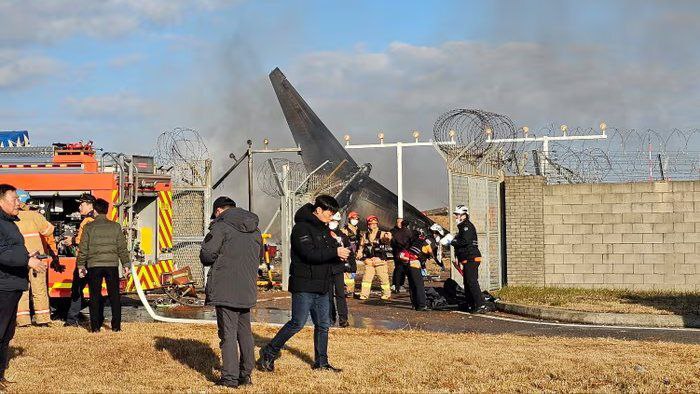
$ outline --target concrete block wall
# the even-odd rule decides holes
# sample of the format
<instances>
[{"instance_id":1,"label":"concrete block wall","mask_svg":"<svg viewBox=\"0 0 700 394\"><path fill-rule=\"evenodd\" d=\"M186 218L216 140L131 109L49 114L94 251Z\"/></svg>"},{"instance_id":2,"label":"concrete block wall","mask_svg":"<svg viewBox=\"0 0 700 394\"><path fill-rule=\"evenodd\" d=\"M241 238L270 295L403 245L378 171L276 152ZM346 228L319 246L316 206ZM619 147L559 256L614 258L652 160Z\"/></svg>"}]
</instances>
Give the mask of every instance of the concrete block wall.
<instances>
[{"instance_id":1,"label":"concrete block wall","mask_svg":"<svg viewBox=\"0 0 700 394\"><path fill-rule=\"evenodd\" d=\"M506 243L508 283L591 288L620 288L646 290L667 290L700 291L700 181L651 182L608 184L546 185L542 177L506 177Z\"/></svg>"},{"instance_id":2,"label":"concrete block wall","mask_svg":"<svg viewBox=\"0 0 700 394\"><path fill-rule=\"evenodd\" d=\"M543 202L545 182L544 177L534 176L506 177L505 186L505 194L506 216L505 230L507 235L506 249L507 261L507 280L509 285L528 284L545 286L545 256Z\"/></svg>"},{"instance_id":3,"label":"concrete block wall","mask_svg":"<svg viewBox=\"0 0 700 394\"><path fill-rule=\"evenodd\" d=\"M700 291L700 181L679 181L608 184L545 185L543 196L545 264L545 285L597 288L662 289Z\"/></svg>"}]
</instances>

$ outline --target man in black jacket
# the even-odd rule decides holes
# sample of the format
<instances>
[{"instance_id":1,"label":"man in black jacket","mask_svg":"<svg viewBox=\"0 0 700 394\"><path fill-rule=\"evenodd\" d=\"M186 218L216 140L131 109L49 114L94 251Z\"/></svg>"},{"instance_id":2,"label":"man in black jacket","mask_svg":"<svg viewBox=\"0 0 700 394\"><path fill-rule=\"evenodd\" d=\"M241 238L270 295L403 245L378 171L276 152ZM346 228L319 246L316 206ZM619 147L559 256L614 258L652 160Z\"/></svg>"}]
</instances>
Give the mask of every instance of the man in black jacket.
<instances>
[{"instance_id":1,"label":"man in black jacket","mask_svg":"<svg viewBox=\"0 0 700 394\"><path fill-rule=\"evenodd\" d=\"M459 265L461 265L467 297L470 301L469 309L476 313L485 313L489 311L484 305L484 299L478 281L478 270L481 259L481 255L478 246L477 232L475 226L470 222L467 208L463 205L458 205L453 212L457 223L458 233L451 242Z\"/></svg>"},{"instance_id":2,"label":"man in black jacket","mask_svg":"<svg viewBox=\"0 0 700 394\"><path fill-rule=\"evenodd\" d=\"M294 225L291 236L291 260L289 290L292 294L292 317L268 344L260 350L259 367L264 371L274 371L274 360L279 357L281 349L288 340L303 328L310 313L314 326L314 338L315 362L312 368L337 372L342 371L330 365L328 361L327 349L328 345L328 331L330 326L329 295L331 284L331 266L338 263L338 259L347 260L350 255L350 250L337 244L337 242L331 235L327 225L340 207L332 196L322 195L317 197L314 204L306 204L296 212Z\"/></svg>"},{"instance_id":3,"label":"man in black jacket","mask_svg":"<svg viewBox=\"0 0 700 394\"><path fill-rule=\"evenodd\" d=\"M396 221L396 225L390 231L392 236L391 245L394 264L392 275L392 292L399 293L404 283L408 273L408 267L399 259L400 248L395 241L395 237L397 233L401 232L404 224L402 218L398 218Z\"/></svg>"},{"instance_id":4,"label":"man in black jacket","mask_svg":"<svg viewBox=\"0 0 700 394\"><path fill-rule=\"evenodd\" d=\"M221 378L217 384L222 386L233 387L252 384L251 374L255 364L254 351L254 339L252 334L250 309L255 306L257 297L257 274L262 246L262 239L258 224L259 220L257 215L237 207L234 201L227 197L220 197L215 200L209 234L205 237L200 254L202 265L211 267L207 275L206 290L206 303L215 306L223 363ZM240 353L240 365L238 351L240 346Z\"/></svg>"},{"instance_id":5,"label":"man in black jacket","mask_svg":"<svg viewBox=\"0 0 700 394\"><path fill-rule=\"evenodd\" d=\"M0 184L0 391L5 391L10 382L6 380L4 375L9 361L9 344L15 332L17 307L23 291L28 290L28 279L29 267L40 273L46 272L47 262L38 258L36 254L30 256L24 244L24 238L15 223L18 219L20 203L15 187L5 184Z\"/></svg>"}]
</instances>

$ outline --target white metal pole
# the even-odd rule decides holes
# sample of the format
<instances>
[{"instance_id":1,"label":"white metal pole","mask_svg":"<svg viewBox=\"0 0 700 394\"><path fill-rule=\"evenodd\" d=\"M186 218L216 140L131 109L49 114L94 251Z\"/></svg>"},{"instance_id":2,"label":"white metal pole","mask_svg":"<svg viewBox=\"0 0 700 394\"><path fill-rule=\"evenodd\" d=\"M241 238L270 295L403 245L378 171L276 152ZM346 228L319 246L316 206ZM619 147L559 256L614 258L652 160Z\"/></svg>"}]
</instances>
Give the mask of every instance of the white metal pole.
<instances>
[{"instance_id":1,"label":"white metal pole","mask_svg":"<svg viewBox=\"0 0 700 394\"><path fill-rule=\"evenodd\" d=\"M397 159L397 180L398 188L397 192L398 196L398 217L402 219L404 214L403 203L403 185L402 162L402 143L397 141L396 147L397 151L396 155Z\"/></svg>"},{"instance_id":2,"label":"white metal pole","mask_svg":"<svg viewBox=\"0 0 700 394\"><path fill-rule=\"evenodd\" d=\"M541 162L540 167L542 172L541 176L546 176L547 172L546 170L548 162L549 154L549 138L548 136L544 136L542 137L543 145L543 157L541 158Z\"/></svg>"}]
</instances>

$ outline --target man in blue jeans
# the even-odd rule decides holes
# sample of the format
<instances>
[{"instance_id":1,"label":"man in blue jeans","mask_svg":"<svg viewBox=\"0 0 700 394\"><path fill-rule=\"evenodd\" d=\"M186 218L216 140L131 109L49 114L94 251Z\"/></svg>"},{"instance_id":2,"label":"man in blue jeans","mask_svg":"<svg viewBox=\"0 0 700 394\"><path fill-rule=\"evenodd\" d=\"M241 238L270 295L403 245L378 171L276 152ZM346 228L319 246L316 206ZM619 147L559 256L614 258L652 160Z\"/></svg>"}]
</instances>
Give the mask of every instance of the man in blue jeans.
<instances>
[{"instance_id":1,"label":"man in blue jeans","mask_svg":"<svg viewBox=\"0 0 700 394\"><path fill-rule=\"evenodd\" d=\"M331 267L335 264L344 264L350 255L350 249L339 247L337 242L331 235L327 225L339 208L337 201L332 196L322 195L317 197L314 204L306 204L295 213L295 223L291 235L291 258L289 290L292 294L292 317L269 343L260 350L259 368L264 371L274 371L274 362L280 355L280 351L287 341L303 328L310 313L314 326L314 369L326 370L336 372L342 371L329 364L327 352L328 342L328 332L330 325L330 305L328 293L331 289Z\"/></svg>"}]
</instances>

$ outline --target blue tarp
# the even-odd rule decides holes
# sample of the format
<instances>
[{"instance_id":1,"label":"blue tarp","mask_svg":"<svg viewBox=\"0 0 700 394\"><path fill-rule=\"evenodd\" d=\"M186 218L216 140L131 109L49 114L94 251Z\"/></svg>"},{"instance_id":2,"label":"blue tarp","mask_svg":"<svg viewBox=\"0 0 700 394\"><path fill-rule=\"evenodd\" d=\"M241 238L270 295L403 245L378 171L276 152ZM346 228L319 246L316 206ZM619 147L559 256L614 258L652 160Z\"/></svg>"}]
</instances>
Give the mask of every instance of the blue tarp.
<instances>
[{"instance_id":1,"label":"blue tarp","mask_svg":"<svg viewBox=\"0 0 700 394\"><path fill-rule=\"evenodd\" d=\"M24 130L15 130L13 131L0 131L0 147L23 146L30 146L29 139L29 135L28 131Z\"/></svg>"}]
</instances>

